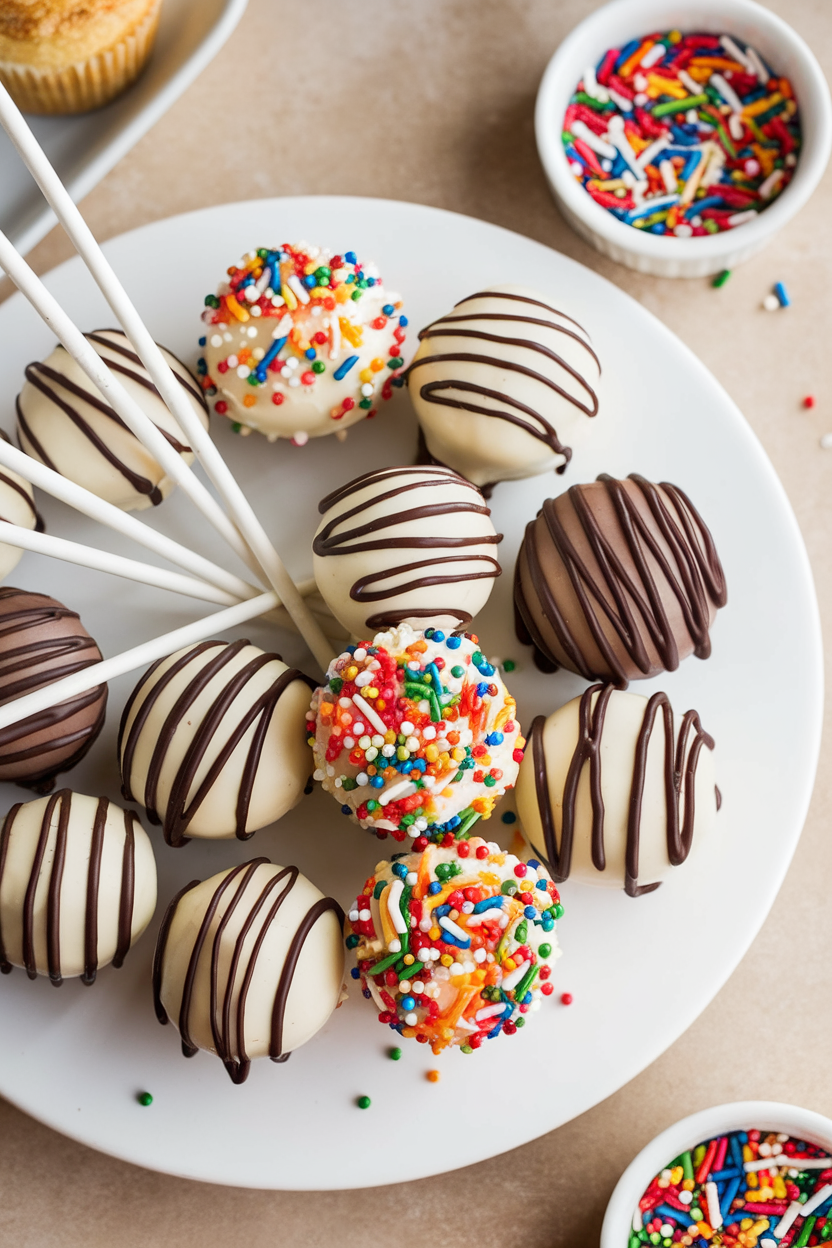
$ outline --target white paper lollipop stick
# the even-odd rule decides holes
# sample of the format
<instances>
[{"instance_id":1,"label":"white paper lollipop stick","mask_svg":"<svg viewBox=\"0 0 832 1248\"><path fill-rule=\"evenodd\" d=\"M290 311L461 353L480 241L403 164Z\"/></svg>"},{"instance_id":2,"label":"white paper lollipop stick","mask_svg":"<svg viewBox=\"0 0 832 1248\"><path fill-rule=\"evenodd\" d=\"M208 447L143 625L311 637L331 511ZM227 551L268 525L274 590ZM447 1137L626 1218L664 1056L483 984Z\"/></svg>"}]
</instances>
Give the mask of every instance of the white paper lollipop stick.
<instances>
[{"instance_id":1,"label":"white paper lollipop stick","mask_svg":"<svg viewBox=\"0 0 832 1248\"><path fill-rule=\"evenodd\" d=\"M183 430L209 477L217 489L255 557L296 623L315 657L325 671L333 655L332 650L317 622L305 605L282 561L218 450L183 395L180 386L81 214L5 88L0 83L0 120L101 290L148 370L161 396Z\"/></svg>"},{"instance_id":2,"label":"white paper lollipop stick","mask_svg":"<svg viewBox=\"0 0 832 1248\"><path fill-rule=\"evenodd\" d=\"M103 572L224 606L230 606L240 601L238 597L198 579L79 543L5 522L0 525L0 542L4 544Z\"/></svg>"},{"instance_id":3,"label":"white paper lollipop stick","mask_svg":"<svg viewBox=\"0 0 832 1248\"><path fill-rule=\"evenodd\" d=\"M31 483L82 513L125 535L157 554L229 593L239 600L257 596L261 591L245 581L171 539L42 464L10 444L0 439L0 465L10 469Z\"/></svg>"},{"instance_id":4,"label":"white paper lollipop stick","mask_svg":"<svg viewBox=\"0 0 832 1248\"><path fill-rule=\"evenodd\" d=\"M225 630L265 614L279 605L275 592L268 592L158 637L113 657L95 664L0 707L0 730L128 672L150 664L180 649L214 636L220 636Z\"/></svg>"},{"instance_id":5,"label":"white paper lollipop stick","mask_svg":"<svg viewBox=\"0 0 832 1248\"><path fill-rule=\"evenodd\" d=\"M259 575L259 565L235 526L219 504L124 387L5 235L0 231L0 265L59 339L93 384L171 478L175 480L209 522L255 573ZM4 89L0 83L0 95Z\"/></svg>"}]
</instances>

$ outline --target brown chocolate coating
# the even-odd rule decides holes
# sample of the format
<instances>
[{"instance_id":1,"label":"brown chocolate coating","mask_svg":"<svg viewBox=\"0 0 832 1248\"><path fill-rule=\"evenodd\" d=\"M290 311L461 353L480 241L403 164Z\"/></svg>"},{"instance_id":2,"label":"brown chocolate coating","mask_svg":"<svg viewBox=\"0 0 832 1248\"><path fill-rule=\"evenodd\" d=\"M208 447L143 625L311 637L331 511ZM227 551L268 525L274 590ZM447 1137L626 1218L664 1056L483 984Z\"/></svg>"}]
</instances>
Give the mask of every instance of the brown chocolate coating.
<instances>
[{"instance_id":1,"label":"brown chocolate coating","mask_svg":"<svg viewBox=\"0 0 832 1248\"><path fill-rule=\"evenodd\" d=\"M710 654L709 630L719 609L727 600L724 575L710 532L686 495L670 483L655 485L635 474L618 481L603 473L595 483L576 485L555 500L547 500L536 518L527 527L514 574L517 638L535 646L535 660L542 671L564 667L590 680L603 680L624 689L630 680L646 678L675 669L691 652L704 659Z\"/></svg>"},{"instance_id":2,"label":"brown chocolate coating","mask_svg":"<svg viewBox=\"0 0 832 1248\"><path fill-rule=\"evenodd\" d=\"M0 706L100 661L101 653L76 614L51 597L5 586L0 589ZM53 788L56 775L73 767L87 752L103 727L107 697L106 683L0 730L0 780L13 781L44 794Z\"/></svg>"}]
</instances>

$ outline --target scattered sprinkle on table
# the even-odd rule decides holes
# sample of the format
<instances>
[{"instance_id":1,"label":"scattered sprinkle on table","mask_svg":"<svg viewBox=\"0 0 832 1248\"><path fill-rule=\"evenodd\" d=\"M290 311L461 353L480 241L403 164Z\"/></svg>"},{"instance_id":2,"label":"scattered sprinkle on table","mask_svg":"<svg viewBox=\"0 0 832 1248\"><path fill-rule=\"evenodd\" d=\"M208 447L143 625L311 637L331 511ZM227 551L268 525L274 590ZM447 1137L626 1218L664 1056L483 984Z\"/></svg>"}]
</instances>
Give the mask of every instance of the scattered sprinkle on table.
<instances>
[{"instance_id":1,"label":"scattered sprinkle on table","mask_svg":"<svg viewBox=\"0 0 832 1248\"><path fill-rule=\"evenodd\" d=\"M803 400L803 407L807 409L811 409L815 407L816 403L815 397L811 395L807 395Z\"/></svg>"},{"instance_id":2,"label":"scattered sprinkle on table","mask_svg":"<svg viewBox=\"0 0 832 1248\"><path fill-rule=\"evenodd\" d=\"M426 1074L426 1079L432 1083L436 1083L440 1081L441 1077L441 1072L435 1069L431 1069Z\"/></svg>"},{"instance_id":3,"label":"scattered sprinkle on table","mask_svg":"<svg viewBox=\"0 0 832 1248\"><path fill-rule=\"evenodd\" d=\"M781 306L778 297L773 293L769 293L763 300L762 305L763 309L770 312L779 310Z\"/></svg>"},{"instance_id":4,"label":"scattered sprinkle on table","mask_svg":"<svg viewBox=\"0 0 832 1248\"><path fill-rule=\"evenodd\" d=\"M568 992L562 993L560 998L561 1002L564 1006L570 1006L573 1002L573 995Z\"/></svg>"},{"instance_id":5,"label":"scattered sprinkle on table","mask_svg":"<svg viewBox=\"0 0 832 1248\"><path fill-rule=\"evenodd\" d=\"M153 1095L146 1091L139 1093L136 1098L139 1104L145 1107L150 1106L153 1102Z\"/></svg>"},{"instance_id":6,"label":"scattered sprinkle on table","mask_svg":"<svg viewBox=\"0 0 832 1248\"><path fill-rule=\"evenodd\" d=\"M368 1109L371 1105L371 1097L364 1095L358 1097L356 1103L358 1108L363 1110Z\"/></svg>"},{"instance_id":7,"label":"scattered sprinkle on table","mask_svg":"<svg viewBox=\"0 0 832 1248\"><path fill-rule=\"evenodd\" d=\"M388 1050L388 1056L390 1060L397 1061L401 1059L402 1055L402 1049L399 1047L393 1047Z\"/></svg>"},{"instance_id":8,"label":"scattered sprinkle on table","mask_svg":"<svg viewBox=\"0 0 832 1248\"><path fill-rule=\"evenodd\" d=\"M793 176L802 142L797 101L789 79L778 75L752 46L731 35L673 31L646 35L619 48L610 48L594 68L586 68L564 115L562 139L570 169L595 202L623 222L643 231L682 238L720 233L751 221L783 192Z\"/></svg>"},{"instance_id":9,"label":"scattered sprinkle on table","mask_svg":"<svg viewBox=\"0 0 832 1248\"><path fill-rule=\"evenodd\" d=\"M825 433L820 439L820 445L822 449L827 450L832 449L832 433Z\"/></svg>"},{"instance_id":10,"label":"scattered sprinkle on table","mask_svg":"<svg viewBox=\"0 0 832 1248\"><path fill-rule=\"evenodd\" d=\"M642 1244L704 1248L804 1248L832 1240L832 1157L822 1148L785 1134L751 1130L732 1132L706 1140L673 1160L652 1180L635 1210L628 1248L639 1248Z\"/></svg>"},{"instance_id":11,"label":"scattered sprinkle on table","mask_svg":"<svg viewBox=\"0 0 832 1248\"><path fill-rule=\"evenodd\" d=\"M712 286L716 288L720 288L726 284L731 275L731 270L727 269L724 269L713 278Z\"/></svg>"}]
</instances>

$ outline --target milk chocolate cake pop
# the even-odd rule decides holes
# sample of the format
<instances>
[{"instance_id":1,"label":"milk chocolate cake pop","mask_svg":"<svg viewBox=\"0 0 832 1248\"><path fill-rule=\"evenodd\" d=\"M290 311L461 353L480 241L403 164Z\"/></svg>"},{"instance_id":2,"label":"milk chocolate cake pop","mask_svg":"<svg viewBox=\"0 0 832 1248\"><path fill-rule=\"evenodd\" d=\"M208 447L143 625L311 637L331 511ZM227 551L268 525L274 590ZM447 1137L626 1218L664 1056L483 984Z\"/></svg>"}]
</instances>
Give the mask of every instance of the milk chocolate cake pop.
<instances>
[{"instance_id":1,"label":"milk chocolate cake pop","mask_svg":"<svg viewBox=\"0 0 832 1248\"><path fill-rule=\"evenodd\" d=\"M13 966L24 968L31 979L47 975L56 986L66 977L81 977L85 984L92 984L99 968L110 963L119 968L127 952L146 928L155 910L157 893L156 866L150 841L134 814L108 801L63 789L50 796L13 806L0 827L0 972L9 973Z\"/></svg>"},{"instance_id":2,"label":"milk chocolate cake pop","mask_svg":"<svg viewBox=\"0 0 832 1248\"><path fill-rule=\"evenodd\" d=\"M570 876L585 882L624 889L632 897L655 890L673 867L681 865L708 834L718 809L719 795L714 785L713 740L704 730L696 711L687 711L677 724L667 696L660 692L648 698L596 684L545 719L541 715L534 720L516 789L517 810L531 846L548 864L558 883Z\"/></svg>"},{"instance_id":3,"label":"milk chocolate cake pop","mask_svg":"<svg viewBox=\"0 0 832 1248\"><path fill-rule=\"evenodd\" d=\"M423 634L404 624L340 654L328 668L326 685L315 691L307 718L315 765L314 778L341 803L342 812L383 839L389 833L399 842L412 837L417 851L449 834L463 836L479 818L488 819L496 802L515 782L524 743L516 717L516 705L495 667L482 654L476 636L428 628Z\"/></svg>"},{"instance_id":4,"label":"milk chocolate cake pop","mask_svg":"<svg viewBox=\"0 0 832 1248\"><path fill-rule=\"evenodd\" d=\"M43 531L43 524L34 503L33 490L31 484L13 470L3 467L0 471L0 520L32 530ZM23 553L21 548L0 542L0 580L5 579L17 565ZM0 428L0 439L6 443L10 441L4 431Z\"/></svg>"},{"instance_id":5,"label":"milk chocolate cake pop","mask_svg":"<svg viewBox=\"0 0 832 1248\"><path fill-rule=\"evenodd\" d=\"M183 1053L190 1058L201 1048L219 1056L235 1084L245 1081L252 1059L268 1057L280 1063L321 1029L341 1000L344 974L343 912L337 902L323 894L293 866L280 868L260 857L185 888L170 904L158 936L153 972L156 1013L161 1024L172 1020L180 1032Z\"/></svg>"},{"instance_id":6,"label":"milk chocolate cake pop","mask_svg":"<svg viewBox=\"0 0 832 1248\"><path fill-rule=\"evenodd\" d=\"M204 359L201 363L217 393L215 412L228 418L239 432L258 430L271 441L285 437L302 446L308 439L341 432L361 419L375 416L379 401L389 399L399 379L407 323L400 296L386 291L375 265L361 263L352 250L339 255L306 243L253 250L231 269L217 292L206 297Z\"/></svg>"},{"instance_id":7,"label":"milk chocolate cake pop","mask_svg":"<svg viewBox=\"0 0 832 1248\"><path fill-rule=\"evenodd\" d=\"M101 653L76 614L49 596L4 586L0 590L0 706L101 661ZM0 780L13 781L42 793L52 790L56 774L68 770L83 758L97 737L104 723L108 687L103 684L0 730Z\"/></svg>"},{"instance_id":8,"label":"milk chocolate cake pop","mask_svg":"<svg viewBox=\"0 0 832 1248\"><path fill-rule=\"evenodd\" d=\"M305 716L314 682L283 662L278 655L264 652L244 639L233 643L215 640L195 644L154 663L141 678L124 708L119 732L118 751L125 799L142 803L153 823L161 823L167 843L178 847L191 838L245 838L279 818L300 800L311 769L304 733Z\"/></svg>"},{"instance_id":9,"label":"milk chocolate cake pop","mask_svg":"<svg viewBox=\"0 0 832 1248\"><path fill-rule=\"evenodd\" d=\"M423 852L406 854L393 862L379 862L348 915L352 933L346 942L354 951L363 988L379 1011L378 1017L405 1037L429 1044L434 1054L453 1044L470 1054L487 1039L513 1034L552 992L551 963L560 955L555 928L563 912L558 893L545 868L535 858L525 862L476 836L446 847L430 846Z\"/></svg>"},{"instance_id":10,"label":"milk chocolate cake pop","mask_svg":"<svg viewBox=\"0 0 832 1248\"><path fill-rule=\"evenodd\" d=\"M313 541L313 569L318 588L334 616L355 636L364 636L406 622L418 628L430 623L445 630L466 626L485 604L500 570L495 548L503 536L496 533L480 490L448 468L430 467L390 467L368 472L327 496L318 506L323 518Z\"/></svg>"},{"instance_id":11,"label":"milk chocolate cake pop","mask_svg":"<svg viewBox=\"0 0 832 1248\"><path fill-rule=\"evenodd\" d=\"M635 473L622 481L603 474L594 483L577 485L555 499L546 500L536 519L528 524L517 561L515 583L517 634L521 641L535 644L537 666L547 672L563 666L589 680L598 679L626 687L628 681L674 670L688 654L707 659L711 650L709 631L717 612L727 601L724 575L710 532L688 497L673 484L654 485Z\"/></svg>"},{"instance_id":12,"label":"milk chocolate cake pop","mask_svg":"<svg viewBox=\"0 0 832 1248\"><path fill-rule=\"evenodd\" d=\"M420 331L420 346L407 372L407 383L429 454L439 463L448 465L482 488L499 481L529 477L553 469L563 472L572 455L572 446L587 437L599 406L595 387L602 371L586 330L538 292L520 285L491 284L457 304L451 313Z\"/></svg>"},{"instance_id":13,"label":"milk chocolate cake pop","mask_svg":"<svg viewBox=\"0 0 832 1248\"><path fill-rule=\"evenodd\" d=\"M58 346L45 361L29 364L25 371L26 381L17 400L18 435L23 451L99 497L127 511L144 509L160 503L172 491L174 483L112 408L63 346ZM128 392L188 464L194 459L185 437L162 400L150 376L124 333L118 329L101 329L85 336ZM196 413L207 428L207 407L197 380L173 354L162 347L162 352Z\"/></svg>"}]
</instances>

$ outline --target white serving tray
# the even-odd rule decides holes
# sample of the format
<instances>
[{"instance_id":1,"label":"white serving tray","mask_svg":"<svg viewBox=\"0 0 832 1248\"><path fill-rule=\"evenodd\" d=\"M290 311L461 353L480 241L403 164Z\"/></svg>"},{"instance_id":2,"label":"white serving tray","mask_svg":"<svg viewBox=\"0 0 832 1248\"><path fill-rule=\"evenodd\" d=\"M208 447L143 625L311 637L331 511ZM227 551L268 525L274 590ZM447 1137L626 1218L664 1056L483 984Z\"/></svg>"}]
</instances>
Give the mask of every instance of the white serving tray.
<instances>
[{"instance_id":1,"label":"white serving tray","mask_svg":"<svg viewBox=\"0 0 832 1248\"><path fill-rule=\"evenodd\" d=\"M239 22L249 0L164 0L156 45L146 69L138 81L110 105L90 113L65 117L28 117L32 129L76 202L83 198L143 136L179 98L219 51ZM0 227L23 255L33 248L57 222L5 133L0 129Z\"/></svg>"}]
</instances>

